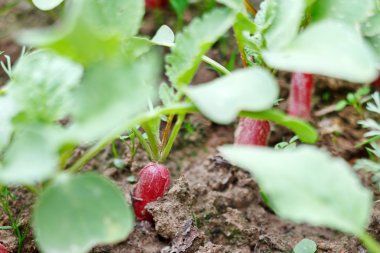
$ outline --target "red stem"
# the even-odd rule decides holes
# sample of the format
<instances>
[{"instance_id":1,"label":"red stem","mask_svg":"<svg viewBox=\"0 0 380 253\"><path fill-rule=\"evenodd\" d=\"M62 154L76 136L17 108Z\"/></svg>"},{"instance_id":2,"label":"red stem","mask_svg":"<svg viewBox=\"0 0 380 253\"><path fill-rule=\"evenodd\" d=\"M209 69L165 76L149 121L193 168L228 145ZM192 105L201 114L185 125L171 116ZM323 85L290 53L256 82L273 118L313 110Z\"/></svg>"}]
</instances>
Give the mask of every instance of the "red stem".
<instances>
[{"instance_id":1,"label":"red stem","mask_svg":"<svg viewBox=\"0 0 380 253\"><path fill-rule=\"evenodd\" d=\"M250 118L240 118L238 126L235 133L235 144L242 145L267 146L268 141L270 134L270 122L266 121L255 120Z\"/></svg>"},{"instance_id":2,"label":"red stem","mask_svg":"<svg viewBox=\"0 0 380 253\"><path fill-rule=\"evenodd\" d=\"M291 87L290 94L288 111L289 115L290 115L306 119L310 119L312 105L313 85L313 75L309 74L301 73L293 73L291 80Z\"/></svg>"}]
</instances>

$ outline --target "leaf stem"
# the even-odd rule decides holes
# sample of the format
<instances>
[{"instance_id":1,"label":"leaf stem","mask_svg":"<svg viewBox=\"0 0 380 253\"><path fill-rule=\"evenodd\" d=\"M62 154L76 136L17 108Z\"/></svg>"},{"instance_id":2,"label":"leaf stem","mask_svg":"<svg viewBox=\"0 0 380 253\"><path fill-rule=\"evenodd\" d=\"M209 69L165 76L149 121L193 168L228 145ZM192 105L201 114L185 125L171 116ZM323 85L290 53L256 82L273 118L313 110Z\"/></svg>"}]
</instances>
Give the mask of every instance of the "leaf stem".
<instances>
[{"instance_id":1,"label":"leaf stem","mask_svg":"<svg viewBox=\"0 0 380 253\"><path fill-rule=\"evenodd\" d=\"M230 74L230 71L222 65L216 61L209 57L205 55L204 55L201 57L204 62L207 63L213 67L218 70L222 73L226 75L226 74ZM175 46L174 42L169 44L158 44L161 46L165 46L171 48Z\"/></svg>"},{"instance_id":2,"label":"leaf stem","mask_svg":"<svg viewBox=\"0 0 380 253\"><path fill-rule=\"evenodd\" d=\"M210 65L221 72L222 73L226 75L230 74L231 72L226 68L222 65L214 60L204 55L202 56L202 60Z\"/></svg>"},{"instance_id":3,"label":"leaf stem","mask_svg":"<svg viewBox=\"0 0 380 253\"><path fill-rule=\"evenodd\" d=\"M83 166L95 156L110 143L116 138L122 134L126 129L131 129L135 126L153 119L156 118L160 115L168 115L172 114L183 113L196 112L197 110L192 104L186 103L182 103L180 104L174 105L170 107L162 108L159 107L153 110L133 119L128 121L124 124L121 125L121 127L114 130L108 135L103 138L96 144L92 147L68 169L71 173L75 173L81 170Z\"/></svg>"},{"instance_id":4,"label":"leaf stem","mask_svg":"<svg viewBox=\"0 0 380 253\"><path fill-rule=\"evenodd\" d=\"M132 128L133 133L135 134L139 141L142 145L145 150L148 154L149 157L152 161L153 157L153 154L151 148L149 144L145 139L139 130L135 128Z\"/></svg>"},{"instance_id":5,"label":"leaf stem","mask_svg":"<svg viewBox=\"0 0 380 253\"><path fill-rule=\"evenodd\" d=\"M257 12L257 11L249 0L244 0L244 4L247 10L252 16L256 16Z\"/></svg>"},{"instance_id":6,"label":"leaf stem","mask_svg":"<svg viewBox=\"0 0 380 253\"><path fill-rule=\"evenodd\" d=\"M186 114L179 114L175 125L174 126L167 144L164 149L161 155L160 161L159 162L161 163L165 162L171 150L175 140L179 132L184 121L185 117Z\"/></svg>"},{"instance_id":7,"label":"leaf stem","mask_svg":"<svg viewBox=\"0 0 380 253\"><path fill-rule=\"evenodd\" d=\"M365 232L363 234L359 236L359 238L365 247L368 251L370 253L380 253L380 246L379 242L376 241L369 233Z\"/></svg>"},{"instance_id":8,"label":"leaf stem","mask_svg":"<svg viewBox=\"0 0 380 253\"><path fill-rule=\"evenodd\" d=\"M158 107L152 111L146 113L127 122L116 129L102 139L85 153L82 157L75 162L68 170L73 173L80 171L84 165L116 138L122 134L127 129L131 129L135 126L158 117L161 115L180 114L184 114L198 112L198 110L192 103L178 103L169 107L161 108L163 107ZM293 130L300 138L302 142L313 143L317 140L318 135L313 127L309 123L290 117L284 117L279 110L270 109L265 111L257 112L241 112L238 116L266 120L271 120L281 125L283 125ZM307 130L302 136L300 129ZM293 118L295 121L292 123Z\"/></svg>"},{"instance_id":9,"label":"leaf stem","mask_svg":"<svg viewBox=\"0 0 380 253\"><path fill-rule=\"evenodd\" d=\"M155 132L155 130L154 132L149 124L150 123L145 122L141 125L142 127L146 133L149 141L152 153L152 161L158 161L160 156L159 145L159 139Z\"/></svg>"},{"instance_id":10,"label":"leaf stem","mask_svg":"<svg viewBox=\"0 0 380 253\"><path fill-rule=\"evenodd\" d=\"M166 146L168 139L171 128L173 122L174 116L172 113L170 116L169 114L168 120L162 135L162 145L161 149L162 149Z\"/></svg>"}]
</instances>

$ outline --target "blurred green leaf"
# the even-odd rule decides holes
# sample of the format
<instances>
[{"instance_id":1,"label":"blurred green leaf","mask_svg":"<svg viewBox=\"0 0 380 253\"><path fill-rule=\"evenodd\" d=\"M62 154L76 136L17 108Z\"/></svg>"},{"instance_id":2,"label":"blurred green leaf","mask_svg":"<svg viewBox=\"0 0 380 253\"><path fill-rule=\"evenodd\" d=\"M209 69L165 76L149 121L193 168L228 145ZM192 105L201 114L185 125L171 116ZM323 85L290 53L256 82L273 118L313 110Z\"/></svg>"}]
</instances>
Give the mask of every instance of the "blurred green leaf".
<instances>
[{"instance_id":1,"label":"blurred green leaf","mask_svg":"<svg viewBox=\"0 0 380 253\"><path fill-rule=\"evenodd\" d=\"M378 12L378 13L372 16L368 19L362 25L362 30L365 36L371 37L372 36L380 35L380 12Z\"/></svg>"},{"instance_id":2,"label":"blurred green leaf","mask_svg":"<svg viewBox=\"0 0 380 253\"><path fill-rule=\"evenodd\" d=\"M13 141L5 153L3 161L0 167L0 182L10 185L30 185L47 179L53 175L57 168L58 158L55 148L45 134L41 131L43 127L41 126L33 126L35 127L30 127L19 130Z\"/></svg>"},{"instance_id":3,"label":"blurred green leaf","mask_svg":"<svg viewBox=\"0 0 380 253\"><path fill-rule=\"evenodd\" d=\"M174 101L175 96L175 92L174 88L170 87L169 86L168 84L164 83L163 82L160 86L159 91L159 95L161 102L162 100L163 105L167 106L173 103Z\"/></svg>"},{"instance_id":4,"label":"blurred green leaf","mask_svg":"<svg viewBox=\"0 0 380 253\"><path fill-rule=\"evenodd\" d=\"M312 8L312 22L320 21L326 19L335 19L353 25L363 21L369 16L371 15L375 7L374 0L350 0L349 2L346 0L319 0L315 2Z\"/></svg>"},{"instance_id":5,"label":"blurred green leaf","mask_svg":"<svg viewBox=\"0 0 380 253\"><path fill-rule=\"evenodd\" d=\"M101 176L91 173L76 175L62 175L49 185L39 197L34 209L32 223L37 242L42 252L50 253L54 252L65 253L84 253L89 251L93 247L100 244L116 243L126 238L133 229L134 225L134 217L131 209L127 203L122 192L109 180Z\"/></svg>"},{"instance_id":6,"label":"blurred green leaf","mask_svg":"<svg viewBox=\"0 0 380 253\"><path fill-rule=\"evenodd\" d=\"M174 45L175 39L175 35L171 28L165 25L161 26L152 39L152 42L158 45L168 46L170 47Z\"/></svg>"},{"instance_id":7,"label":"blurred green leaf","mask_svg":"<svg viewBox=\"0 0 380 253\"><path fill-rule=\"evenodd\" d=\"M112 34L119 35L123 37L128 37L136 35L140 27L145 11L145 4L144 0L114 0L110 1L104 0L84 0L85 4L82 10L82 17L88 27L99 33L102 35L108 35Z\"/></svg>"},{"instance_id":8,"label":"blurred green leaf","mask_svg":"<svg viewBox=\"0 0 380 253\"><path fill-rule=\"evenodd\" d=\"M192 21L190 25L185 28L183 33L182 33L177 36L176 43L171 52L167 58L167 62L166 73L169 78L175 87L180 87L190 83L198 67L202 60L202 57L216 41L221 36L232 26L236 15L229 9L214 9L214 10L206 14L201 18L197 18Z\"/></svg>"},{"instance_id":9,"label":"blurred green leaf","mask_svg":"<svg viewBox=\"0 0 380 253\"><path fill-rule=\"evenodd\" d=\"M335 110L338 111L340 111L344 109L348 104L349 103L345 100L340 100L335 106Z\"/></svg>"},{"instance_id":10,"label":"blurred green leaf","mask_svg":"<svg viewBox=\"0 0 380 253\"><path fill-rule=\"evenodd\" d=\"M272 23L268 30L266 31L265 36L267 44L267 48L271 49L275 49L282 48L286 46L297 36L299 29L304 13L306 7L305 0L290 0L286 1L280 0L274 0L275 15Z\"/></svg>"},{"instance_id":11,"label":"blurred green leaf","mask_svg":"<svg viewBox=\"0 0 380 253\"><path fill-rule=\"evenodd\" d=\"M256 67L236 71L229 75L220 78L208 83L197 86L188 87L185 92L191 99L197 107L205 116L218 123L225 124L231 123L237 116L239 112L244 110L251 111L261 111L272 107L279 94L279 88L276 81L269 72L262 68Z\"/></svg>"},{"instance_id":12,"label":"blurred green leaf","mask_svg":"<svg viewBox=\"0 0 380 253\"><path fill-rule=\"evenodd\" d=\"M23 114L23 118L29 122L41 122L52 123L68 115L73 106L72 95L70 91L77 86L80 82L83 70L81 66L64 58L47 51L37 51L22 57L18 62L14 68L11 75L11 81L8 87L8 94L17 104Z\"/></svg>"},{"instance_id":13,"label":"blurred green leaf","mask_svg":"<svg viewBox=\"0 0 380 253\"><path fill-rule=\"evenodd\" d=\"M234 10L239 12L243 12L245 7L244 6L244 1L242 0L217 0L217 2L223 4L228 7Z\"/></svg>"},{"instance_id":14,"label":"blurred green leaf","mask_svg":"<svg viewBox=\"0 0 380 253\"><path fill-rule=\"evenodd\" d=\"M189 1L187 0L170 0L170 4L174 10L176 12L177 16L182 16L184 12L187 8L189 4Z\"/></svg>"},{"instance_id":15,"label":"blurred green leaf","mask_svg":"<svg viewBox=\"0 0 380 253\"><path fill-rule=\"evenodd\" d=\"M315 253L317 250L317 246L315 242L309 239L303 239L297 244L293 250L294 253Z\"/></svg>"},{"instance_id":16,"label":"blurred green leaf","mask_svg":"<svg viewBox=\"0 0 380 253\"><path fill-rule=\"evenodd\" d=\"M19 109L16 103L8 96L3 96L5 97L0 97L0 120L1 124L0 131L0 154L2 150L6 145L7 145L11 137L12 131L13 133L12 119L19 111Z\"/></svg>"},{"instance_id":17,"label":"blurred green leaf","mask_svg":"<svg viewBox=\"0 0 380 253\"><path fill-rule=\"evenodd\" d=\"M147 109L149 99L156 100L152 95L159 78L159 64L155 60L156 55L147 55L132 63L120 61L106 62L102 62L93 66L87 70L81 85L74 93L74 98L76 106L73 111L73 117L75 124L72 129L77 138L83 141L95 140L125 122L129 120L138 113Z\"/></svg>"},{"instance_id":18,"label":"blurred green leaf","mask_svg":"<svg viewBox=\"0 0 380 253\"><path fill-rule=\"evenodd\" d=\"M380 34L372 37L369 37L368 40L372 46L377 55L377 68L380 69Z\"/></svg>"},{"instance_id":19,"label":"blurred green leaf","mask_svg":"<svg viewBox=\"0 0 380 253\"><path fill-rule=\"evenodd\" d=\"M311 146L301 146L293 150L275 150L267 148L240 146L223 146L220 150L224 158L236 165L250 172L257 180L261 188L269 197L272 208L280 217L300 223L307 223L318 226L324 226L344 232L360 235L368 224L371 215L372 201L372 193L362 186L359 179L343 159L331 157L328 153Z\"/></svg>"},{"instance_id":20,"label":"blurred green leaf","mask_svg":"<svg viewBox=\"0 0 380 253\"><path fill-rule=\"evenodd\" d=\"M144 0L116 0L111 2L100 0L84 0L82 1L72 1L67 4L62 22L56 25L45 29L29 30L23 32L19 34L18 38L21 43L29 46L36 47L50 48L61 54L81 63L87 66L102 59L115 57L119 54L122 47L122 43L125 38L136 34L138 30L144 14ZM131 12L132 8L135 11Z\"/></svg>"},{"instance_id":21,"label":"blurred green leaf","mask_svg":"<svg viewBox=\"0 0 380 253\"><path fill-rule=\"evenodd\" d=\"M38 8L45 11L53 9L62 3L65 0L32 0L33 4Z\"/></svg>"},{"instance_id":22,"label":"blurred green leaf","mask_svg":"<svg viewBox=\"0 0 380 253\"><path fill-rule=\"evenodd\" d=\"M300 72L325 75L353 82L366 83L375 80L378 74L376 68L376 62L373 54L367 44L353 28L334 21L324 21L310 26L295 39L290 45L283 49L263 52L264 61L270 66L277 69L294 72Z\"/></svg>"}]
</instances>

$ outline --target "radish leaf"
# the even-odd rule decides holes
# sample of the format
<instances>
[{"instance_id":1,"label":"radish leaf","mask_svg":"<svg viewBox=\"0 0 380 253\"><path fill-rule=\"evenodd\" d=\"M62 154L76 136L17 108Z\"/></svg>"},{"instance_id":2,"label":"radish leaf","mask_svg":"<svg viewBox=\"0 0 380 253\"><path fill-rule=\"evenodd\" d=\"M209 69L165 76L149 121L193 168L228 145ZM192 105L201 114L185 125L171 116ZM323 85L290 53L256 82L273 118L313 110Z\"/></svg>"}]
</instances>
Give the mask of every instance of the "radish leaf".
<instances>
[{"instance_id":1,"label":"radish leaf","mask_svg":"<svg viewBox=\"0 0 380 253\"><path fill-rule=\"evenodd\" d=\"M49 185L39 197L35 206L32 221L33 226L37 242L42 252L71 253L85 253L98 244L115 243L125 239L129 233L133 230L134 222L134 217L131 208L127 203L122 192L109 180L101 176L91 173L87 173L79 175L62 175Z\"/></svg>"},{"instance_id":2,"label":"radish leaf","mask_svg":"<svg viewBox=\"0 0 380 253\"><path fill-rule=\"evenodd\" d=\"M282 70L295 72L299 72L324 75L342 79L353 82L367 83L375 80L377 76L376 61L374 56L367 44L353 28L334 21L324 21L310 26L285 48L280 50L264 51L263 54L264 59L269 66ZM340 42L345 40L345 44Z\"/></svg>"},{"instance_id":3,"label":"radish leaf","mask_svg":"<svg viewBox=\"0 0 380 253\"><path fill-rule=\"evenodd\" d=\"M279 94L279 88L277 82L268 71L258 67L242 70L238 70L227 76L222 77L211 82L201 85L188 87L185 92L204 115L214 121L221 124L229 124L236 118L240 111L246 110L249 111L260 111L268 109L272 107Z\"/></svg>"},{"instance_id":4,"label":"radish leaf","mask_svg":"<svg viewBox=\"0 0 380 253\"><path fill-rule=\"evenodd\" d=\"M180 87L189 84L202 60L202 57L216 41L221 36L232 26L235 18L235 13L228 9L216 9L206 14L201 18L195 19L189 26L184 29L183 33L179 34L176 39L176 43L167 59L166 73L170 80L176 87Z\"/></svg>"},{"instance_id":5,"label":"radish leaf","mask_svg":"<svg viewBox=\"0 0 380 253\"><path fill-rule=\"evenodd\" d=\"M277 150L266 148L235 146L225 146L220 148L223 157L232 163L250 172L257 180L262 190L266 193L270 200L271 206L280 217L300 223L307 223L318 226L324 226L344 232L360 235L364 232L371 216L372 196L371 192L362 186L359 179L345 161L339 158L334 158L326 152L311 146L301 146L293 150Z\"/></svg>"}]
</instances>

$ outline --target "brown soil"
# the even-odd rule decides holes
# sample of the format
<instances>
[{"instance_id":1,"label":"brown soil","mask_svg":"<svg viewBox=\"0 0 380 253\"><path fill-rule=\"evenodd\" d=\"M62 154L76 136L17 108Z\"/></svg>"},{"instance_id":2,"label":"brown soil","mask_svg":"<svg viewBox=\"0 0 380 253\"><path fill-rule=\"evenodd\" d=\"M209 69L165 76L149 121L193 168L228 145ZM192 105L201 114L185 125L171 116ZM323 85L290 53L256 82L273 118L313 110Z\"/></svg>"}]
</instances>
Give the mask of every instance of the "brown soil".
<instances>
[{"instance_id":1,"label":"brown soil","mask_svg":"<svg viewBox=\"0 0 380 253\"><path fill-rule=\"evenodd\" d=\"M147 222L137 222L133 233L123 242L116 245L103 246L93 249L93 253L107 252L120 253L172 253L178 252L194 253L238 253L291 252L292 248L303 238L313 239L318 244L318 252L341 253L365 253L366 251L355 238L331 230L293 223L279 219L265 204L261 198L258 186L249 174L229 164L218 155L217 147L233 141L234 126L217 126L198 115L190 115L187 119L187 123L192 125L195 133L189 133L183 128L167 164L174 179L170 191L162 198L147 207L154 217L154 225ZM364 131L355 123L364 117L350 107L338 113L334 112L326 113L325 109L344 97L347 92L355 90L358 86L318 76L316 83L315 112L324 112L313 116L312 122L320 132L319 146L328 149L332 154L342 157L350 162L365 155L364 150L353 147L362 140ZM122 170L116 168L113 163L112 147L108 147L87 164L85 170L94 170L112 179L124 192L126 197L130 202L130 193L134 185L129 176L137 176L139 170L149 161L143 150L138 153L132 166ZM9 36L10 26L25 27L30 19L17 16L21 15L43 18L42 23L49 23L50 19L39 12L34 12L23 4L24 8L9 16L0 17L0 50L17 57L20 49ZM13 213L20 216L21 230L27 229L34 200L34 195L20 188L12 190L16 198L11 204ZM10 230L0 230L0 242L8 247L11 252L17 252L17 238ZM380 241L380 204L375 204L369 232ZM291 138L294 134L282 127L272 126L273 133L270 141L271 145ZM201 83L214 79L217 75L203 64L193 83ZM30 229L22 251L27 253L38 252ZM279 82L282 88L281 97L288 97L289 74L279 73ZM377 198L380 194L371 183L370 174L360 173L363 183L374 191ZM117 148L120 155L128 162L130 155L125 145L117 142ZM0 227L9 225L9 218L0 212ZM149 21L142 31L146 34L151 34L154 27ZM221 56L215 49L209 53L217 59ZM79 148L73 157L73 161L84 152ZM0 86L6 77L0 74ZM286 109L286 100L279 106ZM26 22L13 24L15 19ZM324 95L330 93L329 98L321 99ZM0 0L0 6L6 1Z\"/></svg>"}]
</instances>

